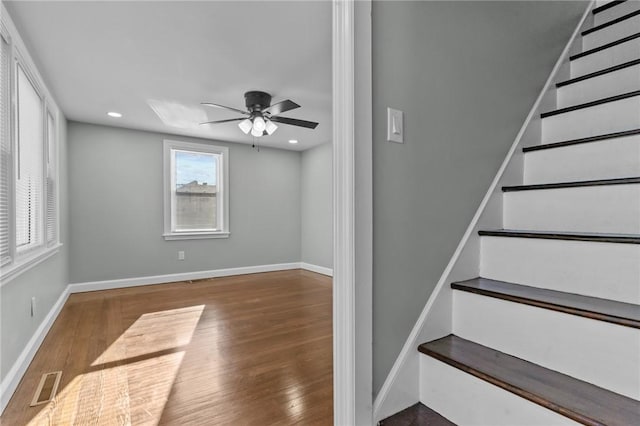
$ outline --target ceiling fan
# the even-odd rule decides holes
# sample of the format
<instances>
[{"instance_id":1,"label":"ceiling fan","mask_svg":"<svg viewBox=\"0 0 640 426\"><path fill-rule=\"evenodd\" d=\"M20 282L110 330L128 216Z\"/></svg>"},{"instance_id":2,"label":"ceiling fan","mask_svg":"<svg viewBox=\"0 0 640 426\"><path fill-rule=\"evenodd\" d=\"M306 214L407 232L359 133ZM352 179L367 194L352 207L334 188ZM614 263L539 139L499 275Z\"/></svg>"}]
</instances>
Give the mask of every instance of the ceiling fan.
<instances>
[{"instance_id":1,"label":"ceiling fan","mask_svg":"<svg viewBox=\"0 0 640 426\"><path fill-rule=\"evenodd\" d=\"M243 117L205 122L199 124L215 124L239 121L238 127L246 134L250 133L256 137L273 134L278 127L275 123L285 124L313 129L320 123L279 116L283 113L300 107L301 106L288 99L271 105L271 95L265 92L259 91L249 91L244 94L247 111L245 111L235 108L208 102L203 102L202 105L233 111L244 115Z\"/></svg>"}]
</instances>

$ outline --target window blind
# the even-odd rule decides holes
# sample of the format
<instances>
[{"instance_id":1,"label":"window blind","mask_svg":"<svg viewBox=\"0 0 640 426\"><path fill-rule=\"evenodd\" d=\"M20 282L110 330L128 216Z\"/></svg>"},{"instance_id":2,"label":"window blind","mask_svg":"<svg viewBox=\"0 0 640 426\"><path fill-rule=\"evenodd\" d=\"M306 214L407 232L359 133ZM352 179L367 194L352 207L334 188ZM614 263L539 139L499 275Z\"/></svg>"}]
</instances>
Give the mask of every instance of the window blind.
<instances>
[{"instance_id":1,"label":"window blind","mask_svg":"<svg viewBox=\"0 0 640 426\"><path fill-rule=\"evenodd\" d=\"M15 201L16 215L16 246L18 251L23 251L40 246L42 242L43 187L44 157L44 124L42 99L22 68L18 64L16 73L17 81L17 112L18 116L17 125L17 152Z\"/></svg>"},{"instance_id":2,"label":"window blind","mask_svg":"<svg viewBox=\"0 0 640 426\"><path fill-rule=\"evenodd\" d=\"M56 178L57 158L55 124L53 116L49 112L47 115L47 147L48 151L47 160L46 208L46 231L47 245L54 245L57 239L57 208L56 204L57 198L55 176Z\"/></svg>"},{"instance_id":3,"label":"window blind","mask_svg":"<svg viewBox=\"0 0 640 426\"><path fill-rule=\"evenodd\" d=\"M5 38L0 36L0 265L3 265L11 261L10 241L10 194L11 152L10 117L10 47Z\"/></svg>"}]
</instances>

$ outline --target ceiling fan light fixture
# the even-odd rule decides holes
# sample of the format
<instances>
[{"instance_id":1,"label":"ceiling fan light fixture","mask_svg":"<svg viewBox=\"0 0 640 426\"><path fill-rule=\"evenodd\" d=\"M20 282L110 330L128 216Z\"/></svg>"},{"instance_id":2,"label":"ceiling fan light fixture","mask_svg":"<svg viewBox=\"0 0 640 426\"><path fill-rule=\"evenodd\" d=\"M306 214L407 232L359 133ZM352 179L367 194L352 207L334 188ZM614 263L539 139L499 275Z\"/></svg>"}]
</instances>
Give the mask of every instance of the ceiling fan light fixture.
<instances>
[{"instance_id":1,"label":"ceiling fan light fixture","mask_svg":"<svg viewBox=\"0 0 640 426\"><path fill-rule=\"evenodd\" d=\"M238 124L239 128L246 134L247 134L252 130L253 124L250 119L245 119Z\"/></svg>"},{"instance_id":2,"label":"ceiling fan light fixture","mask_svg":"<svg viewBox=\"0 0 640 426\"><path fill-rule=\"evenodd\" d=\"M255 126L254 126L251 131L252 136L257 137L259 137L263 135L263 131L258 130Z\"/></svg>"},{"instance_id":3,"label":"ceiling fan light fixture","mask_svg":"<svg viewBox=\"0 0 640 426\"><path fill-rule=\"evenodd\" d=\"M266 125L265 121L262 116L258 115L253 119L253 128L261 133L266 129Z\"/></svg>"},{"instance_id":4,"label":"ceiling fan light fixture","mask_svg":"<svg viewBox=\"0 0 640 426\"><path fill-rule=\"evenodd\" d=\"M272 135L277 129L279 127L270 120L266 120L266 125L265 129L268 135Z\"/></svg>"}]
</instances>

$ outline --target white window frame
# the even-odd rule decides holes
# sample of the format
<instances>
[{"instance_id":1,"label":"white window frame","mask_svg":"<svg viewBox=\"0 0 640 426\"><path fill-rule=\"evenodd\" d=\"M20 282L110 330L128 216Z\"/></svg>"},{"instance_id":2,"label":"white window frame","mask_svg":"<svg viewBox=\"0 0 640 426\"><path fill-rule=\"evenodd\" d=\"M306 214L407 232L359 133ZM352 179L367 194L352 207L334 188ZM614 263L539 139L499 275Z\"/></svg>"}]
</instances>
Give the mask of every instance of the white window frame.
<instances>
[{"instance_id":1,"label":"white window frame","mask_svg":"<svg viewBox=\"0 0 640 426\"><path fill-rule=\"evenodd\" d=\"M9 260L0 267L0 286L4 285L57 253L62 245L60 241L59 186L58 137L59 127L59 110L46 87L13 23L2 5L2 13L0 17L0 33L9 46L9 94L8 98L9 108L9 131L11 142L10 152L9 195L10 204L9 215ZM16 243L16 216L15 203L17 155L18 133L17 129L18 123L17 72L19 66L40 97L41 101L43 126L43 157L42 202L40 218L38 225L43 235L39 244L24 250L18 250ZM55 199L54 218L55 234L53 240L48 240L46 234L48 217L46 204L47 196L47 173L48 161L53 161L53 173ZM53 135L49 134L47 121L50 114L53 120ZM54 158L49 158L51 152Z\"/></svg>"},{"instance_id":2,"label":"white window frame","mask_svg":"<svg viewBox=\"0 0 640 426\"><path fill-rule=\"evenodd\" d=\"M164 209L164 231L163 236L165 240L205 239L222 238L228 238L230 234L229 228L229 151L227 147L213 145L205 143L199 143L169 140L164 140L163 149ZM218 155L222 158L217 165L217 177L216 186L217 196L218 222L221 226L221 230L209 231L175 231L172 226L173 220L172 191L174 179L172 154L173 150L187 151Z\"/></svg>"}]
</instances>

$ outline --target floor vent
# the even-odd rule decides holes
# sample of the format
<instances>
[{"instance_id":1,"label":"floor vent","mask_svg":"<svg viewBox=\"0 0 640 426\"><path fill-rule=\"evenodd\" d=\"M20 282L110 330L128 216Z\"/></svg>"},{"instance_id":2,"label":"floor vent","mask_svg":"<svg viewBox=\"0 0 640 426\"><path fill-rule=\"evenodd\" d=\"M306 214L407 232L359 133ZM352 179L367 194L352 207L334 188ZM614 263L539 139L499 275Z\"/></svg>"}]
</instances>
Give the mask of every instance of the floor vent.
<instances>
[{"instance_id":1,"label":"floor vent","mask_svg":"<svg viewBox=\"0 0 640 426\"><path fill-rule=\"evenodd\" d=\"M57 371L43 374L40 381L36 391L32 400L30 406L35 406L46 403L52 400L55 396L61 379L62 371Z\"/></svg>"}]
</instances>

